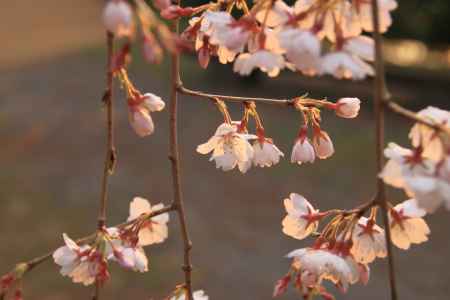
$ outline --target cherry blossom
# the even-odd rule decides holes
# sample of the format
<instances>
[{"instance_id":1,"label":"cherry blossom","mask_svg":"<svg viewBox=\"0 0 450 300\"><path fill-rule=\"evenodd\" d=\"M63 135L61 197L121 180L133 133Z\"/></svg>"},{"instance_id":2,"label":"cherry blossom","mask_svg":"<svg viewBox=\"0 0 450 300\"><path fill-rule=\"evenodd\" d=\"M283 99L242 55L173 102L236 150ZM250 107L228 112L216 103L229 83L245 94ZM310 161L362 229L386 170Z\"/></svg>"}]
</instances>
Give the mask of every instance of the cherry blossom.
<instances>
[{"instance_id":1,"label":"cherry blossom","mask_svg":"<svg viewBox=\"0 0 450 300\"><path fill-rule=\"evenodd\" d=\"M60 265L61 267L60 273L64 276L71 277L74 283L81 283L85 285L89 285L95 282L96 280L100 282L106 281L109 277L109 275L104 254L95 249L94 249L87 245L79 246L65 234L63 234L63 238L66 245L57 249L53 254L53 258L56 264Z\"/></svg>"},{"instance_id":2,"label":"cherry blossom","mask_svg":"<svg viewBox=\"0 0 450 300\"><path fill-rule=\"evenodd\" d=\"M372 2L370 1L356 0L353 8L355 12L359 15L359 21L363 30L368 31L373 31L372 10ZM390 11L397 9L397 2L394 0L378 0L379 13L380 25L380 32L385 32L389 28L392 23L392 19L390 15Z\"/></svg>"},{"instance_id":3,"label":"cherry blossom","mask_svg":"<svg viewBox=\"0 0 450 300\"><path fill-rule=\"evenodd\" d=\"M262 139L258 138L253 145L253 153L254 151L253 159L253 163L255 166L266 167L271 167L271 166L279 163L280 158L284 156L283 152L279 150L277 146L273 142L271 139L264 138Z\"/></svg>"},{"instance_id":4,"label":"cherry blossom","mask_svg":"<svg viewBox=\"0 0 450 300\"><path fill-rule=\"evenodd\" d=\"M428 235L430 234L430 230L423 218L426 214L425 210L419 208L415 199L410 199L397 205L390 210L389 218L390 216L391 237L392 241L398 248L406 250L410 248L411 244L419 244L428 240Z\"/></svg>"},{"instance_id":5,"label":"cherry blossom","mask_svg":"<svg viewBox=\"0 0 450 300\"><path fill-rule=\"evenodd\" d=\"M384 230L377 225L375 223L373 220L361 217L358 222L354 228L352 236L353 245L351 249L351 252L355 260L360 263L365 264L371 263L377 257L386 257L387 253L386 248L386 242Z\"/></svg>"},{"instance_id":6,"label":"cherry blossom","mask_svg":"<svg viewBox=\"0 0 450 300\"><path fill-rule=\"evenodd\" d=\"M344 118L353 118L357 117L360 109L360 103L361 101L357 98L342 98L337 101L335 111L337 116Z\"/></svg>"},{"instance_id":7,"label":"cherry blossom","mask_svg":"<svg viewBox=\"0 0 450 300\"><path fill-rule=\"evenodd\" d=\"M129 4L122 0L112 0L107 3L104 9L103 14L103 19L104 25L108 31L118 36L128 36L132 34L133 28L133 13L131 8Z\"/></svg>"},{"instance_id":8,"label":"cherry blossom","mask_svg":"<svg viewBox=\"0 0 450 300\"><path fill-rule=\"evenodd\" d=\"M444 155L443 151L444 147L441 140L434 130L422 124L416 123L412 128L409 134L413 146L416 147L423 146L423 151L422 155L428 158L435 160L440 160ZM438 124L450 126L450 111L440 109L435 107L430 106L418 112L419 116L429 120Z\"/></svg>"},{"instance_id":9,"label":"cherry blossom","mask_svg":"<svg viewBox=\"0 0 450 300\"><path fill-rule=\"evenodd\" d=\"M167 223L169 220L169 213L163 213L143 222L140 228L138 235L139 240L138 243L139 246L145 246L149 245L163 242L168 236L168 230ZM136 219L145 214L148 214L154 211L158 211L165 206L161 203L152 206L149 201L143 198L139 197L135 197L130 204L128 221L136 220ZM141 255L141 253L136 253L136 255Z\"/></svg>"},{"instance_id":10,"label":"cherry blossom","mask_svg":"<svg viewBox=\"0 0 450 300\"><path fill-rule=\"evenodd\" d=\"M203 290L197 290L192 293L193 299L194 300L209 300L209 298ZM170 298L170 300L186 300L187 298L185 292L184 292Z\"/></svg>"},{"instance_id":11,"label":"cherry blossom","mask_svg":"<svg viewBox=\"0 0 450 300\"><path fill-rule=\"evenodd\" d=\"M314 148L307 137L307 126L302 126L299 131L298 137L293 147L291 155L291 162L301 164L307 162L313 163L315 160L315 152Z\"/></svg>"},{"instance_id":12,"label":"cherry blossom","mask_svg":"<svg viewBox=\"0 0 450 300\"><path fill-rule=\"evenodd\" d=\"M359 281L361 269L359 269L358 264L349 257L344 257L334 253L326 249L302 248L291 252L286 256L289 258L293 258L293 268L295 268L297 272L300 272L302 279L306 279L301 283L313 287L321 284L322 280L330 280L344 291L346 291L349 284L353 284Z\"/></svg>"},{"instance_id":13,"label":"cherry blossom","mask_svg":"<svg viewBox=\"0 0 450 300\"><path fill-rule=\"evenodd\" d=\"M319 221L324 215L319 213L319 210L315 210L313 206L302 196L295 193L291 193L289 198L284 199L284 204L287 214L287 216L283 219L282 223L283 227L283 233L294 238L299 239L303 239L305 238L318 229Z\"/></svg>"},{"instance_id":14,"label":"cherry blossom","mask_svg":"<svg viewBox=\"0 0 450 300\"><path fill-rule=\"evenodd\" d=\"M252 11L253 13L256 9L258 10L255 15L255 17L260 23L270 27L276 27L281 25L287 22L293 13L293 9L287 5L284 1L278 0L273 2L269 1L262 0L254 2L257 4L253 7ZM271 8L267 7L272 4Z\"/></svg>"},{"instance_id":15,"label":"cherry blossom","mask_svg":"<svg viewBox=\"0 0 450 300\"><path fill-rule=\"evenodd\" d=\"M285 54L288 61L294 64L296 69L307 75L315 75L318 73L320 65L320 55L321 49L320 42L316 35L309 31L292 28L288 28L278 33L278 37L280 45L286 52Z\"/></svg>"},{"instance_id":16,"label":"cherry blossom","mask_svg":"<svg viewBox=\"0 0 450 300\"><path fill-rule=\"evenodd\" d=\"M321 64L321 73L330 74L337 78L342 79L354 79L356 80L363 79L367 76L372 76L374 72L372 67L357 56L349 53L345 51L338 51L326 54L322 59Z\"/></svg>"},{"instance_id":17,"label":"cherry blossom","mask_svg":"<svg viewBox=\"0 0 450 300\"><path fill-rule=\"evenodd\" d=\"M143 95L137 93L134 98L128 98L129 117L129 121L132 127L138 136L143 137L150 135L154 132L154 125L153 120L151 117L150 112L155 112L160 111L164 109L165 105L164 101L159 97L151 93L147 93Z\"/></svg>"},{"instance_id":18,"label":"cherry blossom","mask_svg":"<svg viewBox=\"0 0 450 300\"><path fill-rule=\"evenodd\" d=\"M285 63L284 59L282 55L277 53L271 52L267 50L260 50L253 53L243 53L238 56L233 66L233 70L241 75L250 75L255 68L259 68L260 70L266 73L271 77L276 77L284 67Z\"/></svg>"},{"instance_id":19,"label":"cherry blossom","mask_svg":"<svg viewBox=\"0 0 450 300\"><path fill-rule=\"evenodd\" d=\"M222 123L217 129L213 137L210 138L206 143L202 144L197 147L197 152L201 154L206 154L213 152L210 160L214 160L216 163L216 167L226 171L232 170L237 166L242 173L245 173L251 166L254 155L254 151L252 145L247 141L250 139L255 139L256 135L242 134L237 132L238 126L235 124Z\"/></svg>"},{"instance_id":20,"label":"cherry blossom","mask_svg":"<svg viewBox=\"0 0 450 300\"><path fill-rule=\"evenodd\" d=\"M319 129L315 129L314 132L313 140L313 144L317 158L324 159L328 158L334 154L334 147L330 137L329 136L325 131Z\"/></svg>"}]
</instances>

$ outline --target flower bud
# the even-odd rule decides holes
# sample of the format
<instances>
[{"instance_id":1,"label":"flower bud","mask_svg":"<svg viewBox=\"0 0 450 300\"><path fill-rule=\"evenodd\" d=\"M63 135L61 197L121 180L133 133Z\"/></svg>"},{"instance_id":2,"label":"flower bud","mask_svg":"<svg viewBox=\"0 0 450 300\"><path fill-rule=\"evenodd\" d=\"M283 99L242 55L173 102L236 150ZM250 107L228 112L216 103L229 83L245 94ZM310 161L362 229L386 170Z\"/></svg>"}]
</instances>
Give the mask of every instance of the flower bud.
<instances>
[{"instance_id":1,"label":"flower bud","mask_svg":"<svg viewBox=\"0 0 450 300\"><path fill-rule=\"evenodd\" d=\"M133 27L133 13L131 8L129 4L124 1L119 0L108 1L105 7L103 13L103 20L105 28L110 32L118 36L128 36L131 34Z\"/></svg>"},{"instance_id":2,"label":"flower bud","mask_svg":"<svg viewBox=\"0 0 450 300\"><path fill-rule=\"evenodd\" d=\"M139 107L135 107L137 108L132 108L130 111L129 119L130 123L137 135L141 137L148 136L146 135L151 135L154 131L154 124L152 119L150 115L146 109Z\"/></svg>"},{"instance_id":3,"label":"flower bud","mask_svg":"<svg viewBox=\"0 0 450 300\"><path fill-rule=\"evenodd\" d=\"M165 102L159 97L151 93L147 93L145 94L144 94L142 99L142 103L146 109L147 108L150 112L162 111L163 110L165 106Z\"/></svg>"},{"instance_id":4,"label":"flower bud","mask_svg":"<svg viewBox=\"0 0 450 300\"><path fill-rule=\"evenodd\" d=\"M301 164L307 162L313 163L315 159L315 154L314 149L310 142L307 138L299 138L294 145L292 151L291 158L291 162Z\"/></svg>"},{"instance_id":5,"label":"flower bud","mask_svg":"<svg viewBox=\"0 0 450 300\"><path fill-rule=\"evenodd\" d=\"M334 153L334 147L332 142L329 136L326 132L319 129L315 134L313 138L313 143L316 155L321 159L325 159L333 155Z\"/></svg>"},{"instance_id":6,"label":"flower bud","mask_svg":"<svg viewBox=\"0 0 450 300\"><path fill-rule=\"evenodd\" d=\"M335 111L337 116L344 118L354 118L358 115L360 108L360 103L361 101L357 98L342 98L337 101L336 105L336 109Z\"/></svg>"}]
</instances>

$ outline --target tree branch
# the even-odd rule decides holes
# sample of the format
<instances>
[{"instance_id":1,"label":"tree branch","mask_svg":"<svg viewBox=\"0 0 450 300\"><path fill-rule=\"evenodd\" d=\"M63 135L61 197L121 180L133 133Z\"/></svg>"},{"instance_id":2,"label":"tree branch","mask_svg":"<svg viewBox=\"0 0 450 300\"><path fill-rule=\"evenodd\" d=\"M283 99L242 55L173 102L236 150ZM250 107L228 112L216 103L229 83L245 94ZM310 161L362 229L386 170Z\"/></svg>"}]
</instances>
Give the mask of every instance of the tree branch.
<instances>
[{"instance_id":1,"label":"tree branch","mask_svg":"<svg viewBox=\"0 0 450 300\"><path fill-rule=\"evenodd\" d=\"M239 102L243 102L252 101L257 103L261 103L277 105L286 106L292 106L294 102L294 99L282 99L260 98L248 97L232 96L216 94L211 94L193 90L186 88L180 84L177 87L177 91L182 94L198 97L206 98L212 100L219 99L224 101Z\"/></svg>"},{"instance_id":2,"label":"tree branch","mask_svg":"<svg viewBox=\"0 0 450 300\"><path fill-rule=\"evenodd\" d=\"M391 296L391 300L398 300L396 283L394 261L389 220L389 212L388 203L386 195L386 191L384 182L378 175L382 170L384 163L384 159L383 155L384 149L384 134L385 130L384 117L385 113L384 108L385 99L389 99L389 94L386 87L384 66L382 48L382 42L379 21L379 13L378 0L372 0L372 8L373 34L375 45L375 64L376 74L374 84L374 112L376 124L375 123L376 145L376 181L377 187L376 200L382 209L383 221L386 234L386 242L388 257L389 277Z\"/></svg>"},{"instance_id":3,"label":"tree branch","mask_svg":"<svg viewBox=\"0 0 450 300\"><path fill-rule=\"evenodd\" d=\"M191 281L191 277L192 267L190 253L192 245L187 227L183 197L181 187L180 160L178 140L178 90L182 85L180 75L180 55L175 52L171 56L171 93L170 108L169 112L170 116L170 141L169 158L171 162L171 166L173 183L173 189L174 197L173 204L177 212L184 246L184 263L182 267L185 277L185 287L187 294L187 300L193 300ZM179 32L179 21L178 19L173 22L173 30L177 35Z\"/></svg>"}]
</instances>

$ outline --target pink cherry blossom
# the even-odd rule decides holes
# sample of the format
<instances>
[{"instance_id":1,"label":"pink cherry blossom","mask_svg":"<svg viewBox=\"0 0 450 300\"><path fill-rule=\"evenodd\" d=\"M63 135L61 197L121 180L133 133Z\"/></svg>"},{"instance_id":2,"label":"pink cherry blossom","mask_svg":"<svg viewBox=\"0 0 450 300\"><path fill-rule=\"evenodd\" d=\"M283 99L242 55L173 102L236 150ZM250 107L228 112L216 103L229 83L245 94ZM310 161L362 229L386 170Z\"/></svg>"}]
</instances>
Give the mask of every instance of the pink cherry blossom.
<instances>
[{"instance_id":1,"label":"pink cherry blossom","mask_svg":"<svg viewBox=\"0 0 450 300\"><path fill-rule=\"evenodd\" d=\"M154 124L152 119L147 109L140 107L131 107L129 113L129 121L132 127L138 136L143 137L150 135L154 132Z\"/></svg>"},{"instance_id":2,"label":"pink cherry blossom","mask_svg":"<svg viewBox=\"0 0 450 300\"><path fill-rule=\"evenodd\" d=\"M315 153L314 148L307 137L306 136L306 131L304 135L304 136L297 138L297 139L293 147L291 155L291 162L294 163L298 163L299 165L307 162L312 163L316 160L315 159L316 154Z\"/></svg>"},{"instance_id":3,"label":"pink cherry blossom","mask_svg":"<svg viewBox=\"0 0 450 300\"><path fill-rule=\"evenodd\" d=\"M118 36L128 36L132 34L133 28L133 13L131 8L129 4L122 0L112 0L107 3L104 9L103 14L103 19L104 25L108 31Z\"/></svg>"},{"instance_id":4,"label":"pink cherry blossom","mask_svg":"<svg viewBox=\"0 0 450 300\"><path fill-rule=\"evenodd\" d=\"M372 67L357 56L344 51L339 51L337 52L331 52L323 56L321 63L321 73L330 74L337 78L342 79L353 79L358 80L363 79L368 76L371 76L375 73Z\"/></svg>"}]
</instances>

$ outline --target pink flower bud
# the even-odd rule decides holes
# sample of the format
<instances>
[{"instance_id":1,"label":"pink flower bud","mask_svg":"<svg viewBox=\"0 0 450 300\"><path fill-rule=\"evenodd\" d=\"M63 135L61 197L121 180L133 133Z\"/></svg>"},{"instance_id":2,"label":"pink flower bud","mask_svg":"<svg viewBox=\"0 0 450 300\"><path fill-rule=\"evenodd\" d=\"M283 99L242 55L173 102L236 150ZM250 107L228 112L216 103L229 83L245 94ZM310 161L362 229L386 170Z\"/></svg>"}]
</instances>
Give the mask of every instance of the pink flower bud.
<instances>
[{"instance_id":1,"label":"pink flower bud","mask_svg":"<svg viewBox=\"0 0 450 300\"><path fill-rule=\"evenodd\" d=\"M208 65L210 60L210 55L209 48L206 44L198 50L198 61L200 65L203 69L206 69Z\"/></svg>"},{"instance_id":2,"label":"pink flower bud","mask_svg":"<svg viewBox=\"0 0 450 300\"><path fill-rule=\"evenodd\" d=\"M273 296L273 297L277 297L283 294L286 290L289 283L291 279L291 277L288 273L288 275L285 275L284 277L277 281L277 282L274 289Z\"/></svg>"},{"instance_id":3,"label":"pink flower bud","mask_svg":"<svg viewBox=\"0 0 450 300\"><path fill-rule=\"evenodd\" d=\"M307 138L299 138L294 145L292 151L291 158L291 162L301 164L307 162L313 163L315 159L315 154L313 146L311 144Z\"/></svg>"},{"instance_id":4,"label":"pink flower bud","mask_svg":"<svg viewBox=\"0 0 450 300\"><path fill-rule=\"evenodd\" d=\"M329 136L326 132L319 129L314 135L313 139L313 143L316 154L320 159L325 159L333 155L334 153L334 147L332 142Z\"/></svg>"},{"instance_id":5,"label":"pink flower bud","mask_svg":"<svg viewBox=\"0 0 450 300\"><path fill-rule=\"evenodd\" d=\"M360 103L361 101L357 98L342 98L337 101L336 105L336 109L335 111L337 116L344 118L354 118L358 115L360 108Z\"/></svg>"},{"instance_id":6,"label":"pink flower bud","mask_svg":"<svg viewBox=\"0 0 450 300\"><path fill-rule=\"evenodd\" d=\"M129 4L124 1L119 0L108 1L105 7L103 13L103 20L105 28L110 32L118 36L128 36L132 34L133 28L133 13L131 8Z\"/></svg>"},{"instance_id":7,"label":"pink flower bud","mask_svg":"<svg viewBox=\"0 0 450 300\"><path fill-rule=\"evenodd\" d=\"M129 120L132 127L138 136L142 137L146 137L144 136L151 135L154 131L154 124L152 119L149 113L145 108L139 107L132 107L134 108L130 108Z\"/></svg>"},{"instance_id":8,"label":"pink flower bud","mask_svg":"<svg viewBox=\"0 0 450 300\"><path fill-rule=\"evenodd\" d=\"M150 112L154 112L163 110L165 106L165 102L159 97L151 93L147 93L142 96L142 103L146 109L147 108Z\"/></svg>"}]
</instances>

